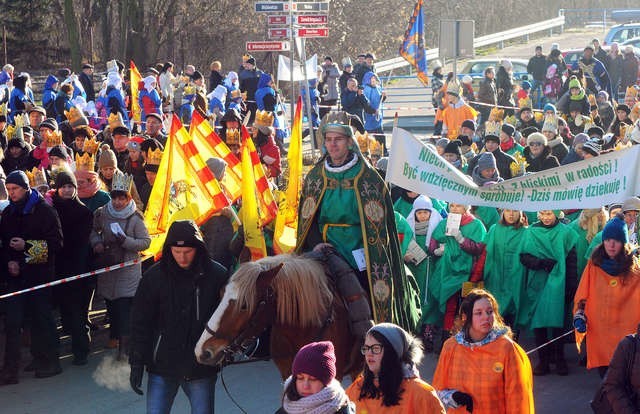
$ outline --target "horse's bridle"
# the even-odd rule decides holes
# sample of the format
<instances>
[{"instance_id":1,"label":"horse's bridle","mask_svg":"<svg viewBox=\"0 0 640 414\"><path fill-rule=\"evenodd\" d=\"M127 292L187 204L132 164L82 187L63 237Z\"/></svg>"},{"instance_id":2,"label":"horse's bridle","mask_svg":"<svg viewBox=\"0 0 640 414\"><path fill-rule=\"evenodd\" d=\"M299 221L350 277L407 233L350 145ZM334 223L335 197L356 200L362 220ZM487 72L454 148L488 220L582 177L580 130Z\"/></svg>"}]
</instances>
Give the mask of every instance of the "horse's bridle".
<instances>
[{"instance_id":1,"label":"horse's bridle","mask_svg":"<svg viewBox=\"0 0 640 414\"><path fill-rule=\"evenodd\" d=\"M235 337L220 335L209 327L208 322L205 325L205 330L214 338L224 340L230 343L222 351L221 355L223 356L219 362L224 363L231 360L232 355L245 350L244 344L248 341L254 340L267 328L268 322L272 319L275 314L276 308L276 296L275 291L271 284L273 280L284 264L280 264L277 266L261 273L256 280L257 291L259 292L258 303L254 311L250 317L247 326Z\"/></svg>"}]
</instances>

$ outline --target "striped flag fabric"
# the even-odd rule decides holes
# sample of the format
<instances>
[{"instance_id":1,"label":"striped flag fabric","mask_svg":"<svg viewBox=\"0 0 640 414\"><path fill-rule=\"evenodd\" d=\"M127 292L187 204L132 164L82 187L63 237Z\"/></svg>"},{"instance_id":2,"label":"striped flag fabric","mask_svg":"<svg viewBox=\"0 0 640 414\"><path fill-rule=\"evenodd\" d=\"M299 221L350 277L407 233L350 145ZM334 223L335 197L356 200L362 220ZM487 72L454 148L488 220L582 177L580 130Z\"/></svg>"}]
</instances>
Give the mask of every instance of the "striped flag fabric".
<instances>
[{"instance_id":1,"label":"striped flag fabric","mask_svg":"<svg viewBox=\"0 0 640 414\"><path fill-rule=\"evenodd\" d=\"M141 109L138 98L139 96L139 83L141 82L142 78L138 69L132 59L130 62L130 77L131 97L131 101L132 119L134 122L141 123Z\"/></svg>"},{"instance_id":2,"label":"striped flag fabric","mask_svg":"<svg viewBox=\"0 0 640 414\"><path fill-rule=\"evenodd\" d=\"M242 134L242 146L247 147L249 156L253 167L253 176L257 190L258 204L259 208L261 225L265 226L275 219L278 211L278 206L275 198L272 192L257 151L253 142L245 126L242 126L241 132ZM245 177L243 172L243 183Z\"/></svg>"},{"instance_id":3,"label":"striped flag fabric","mask_svg":"<svg viewBox=\"0 0 640 414\"><path fill-rule=\"evenodd\" d=\"M242 185L242 207L240 211L243 225L245 246L249 251L251 255L251 261L259 260L267 255L266 246L259 213L257 194L258 191L257 184L258 177L253 176L255 169L252 162L251 149L248 143L252 143L251 139L243 140L241 162L243 178Z\"/></svg>"}]
</instances>

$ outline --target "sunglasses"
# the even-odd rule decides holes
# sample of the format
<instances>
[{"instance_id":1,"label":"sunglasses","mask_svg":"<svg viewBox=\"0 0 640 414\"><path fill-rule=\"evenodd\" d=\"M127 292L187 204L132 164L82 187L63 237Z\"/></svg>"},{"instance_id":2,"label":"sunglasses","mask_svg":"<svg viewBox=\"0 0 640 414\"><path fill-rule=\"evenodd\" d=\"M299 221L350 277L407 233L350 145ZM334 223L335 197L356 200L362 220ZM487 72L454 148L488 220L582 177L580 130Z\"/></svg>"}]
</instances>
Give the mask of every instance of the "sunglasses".
<instances>
[{"instance_id":1,"label":"sunglasses","mask_svg":"<svg viewBox=\"0 0 640 414\"><path fill-rule=\"evenodd\" d=\"M530 146L542 146L543 144L539 142L533 142L528 145Z\"/></svg>"},{"instance_id":2,"label":"sunglasses","mask_svg":"<svg viewBox=\"0 0 640 414\"><path fill-rule=\"evenodd\" d=\"M361 347L360 351L364 356L370 350L372 354L376 355L381 353L383 349L383 345L381 344L376 344L369 346L365 345Z\"/></svg>"}]
</instances>

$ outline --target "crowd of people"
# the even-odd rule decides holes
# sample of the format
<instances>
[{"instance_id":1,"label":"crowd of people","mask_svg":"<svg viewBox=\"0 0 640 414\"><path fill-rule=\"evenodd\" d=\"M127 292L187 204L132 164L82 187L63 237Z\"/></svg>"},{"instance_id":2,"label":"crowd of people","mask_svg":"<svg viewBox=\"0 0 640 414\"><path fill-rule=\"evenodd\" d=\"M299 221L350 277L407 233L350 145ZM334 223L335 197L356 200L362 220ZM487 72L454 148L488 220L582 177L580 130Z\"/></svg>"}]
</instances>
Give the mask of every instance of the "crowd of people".
<instances>
[{"instance_id":1,"label":"crowd of people","mask_svg":"<svg viewBox=\"0 0 640 414\"><path fill-rule=\"evenodd\" d=\"M639 198L624 199L598 209L547 210L528 212L451 203L385 183L388 151L382 125L385 94L371 53L342 61L342 69L327 55L307 90L322 159L305 175L301 191L296 252L302 254L329 243L348 264L357 287L337 288L364 293L348 297L349 310L367 302L366 323L352 333L362 340L363 372L345 392L336 380L335 357L331 342L312 343L299 350L284 388L281 412L504 412L533 413L532 375L569 374L562 341L553 341L573 326L580 341L586 336L587 350L582 350L587 368L597 368L605 380L607 393L621 405L629 379L620 372L629 344L616 345L640 323L638 288L640 269L637 255ZM168 231L161 260L151 266L136 261L152 242L143 217L167 141L166 120L174 113L188 126L196 113L215 129L234 156L240 157L242 125L249 125L260 160L275 189L281 175L288 127L273 76L258 69L254 56L244 55L239 71L223 71L221 61L211 62L209 79L189 64L179 73L170 61L145 69L136 89L127 80L122 62L110 61L100 90L94 89L93 66L85 63L80 76L65 68L47 78L40 103L35 100L29 75L6 64L0 77L0 98L7 106L0 118L0 144L3 154L0 174L1 292L14 292L53 280L133 260L132 265L89 278L2 299L0 308L5 320L5 352L0 385L17 384L20 380L22 331L31 331L31 361L26 368L42 379L62 373L56 318L58 308L64 332L71 335L73 365L87 365L91 346L89 310L99 299L105 302L109 324L109 344L131 367L131 387L139 394L146 367L148 412L168 412L178 388L183 387L195 412L212 412L217 370L198 364L192 350L219 302L219 292L242 258L242 229L234 225L236 205L224 209L197 227L193 221L175 221ZM575 67L567 68L557 47L546 58L538 48L530 63L533 79L515 87L510 61L504 60L498 69L488 68L478 90L452 73L445 77L440 62L432 64L436 126L430 142L441 157L482 187L640 144L640 86L613 67L626 67L626 56L616 63L593 42ZM432 385L421 380L417 368L423 351L440 353ZM531 331L539 348L534 366L518 344L524 331ZM205 162L218 181L223 179L228 160L213 157ZM532 95L541 83L544 96L540 109ZM618 85L625 91L624 104L614 99ZM460 219L455 229L448 226L450 216ZM134 104L131 90L139 90Z\"/></svg>"}]
</instances>

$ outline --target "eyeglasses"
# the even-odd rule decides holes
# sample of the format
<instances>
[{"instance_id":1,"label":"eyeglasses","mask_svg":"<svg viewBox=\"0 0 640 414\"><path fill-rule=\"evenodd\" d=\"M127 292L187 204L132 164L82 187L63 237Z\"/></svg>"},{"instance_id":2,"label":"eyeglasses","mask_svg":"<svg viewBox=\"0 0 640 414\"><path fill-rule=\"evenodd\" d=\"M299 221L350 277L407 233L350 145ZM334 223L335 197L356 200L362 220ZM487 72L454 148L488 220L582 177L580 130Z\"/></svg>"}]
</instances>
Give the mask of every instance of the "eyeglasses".
<instances>
[{"instance_id":1,"label":"eyeglasses","mask_svg":"<svg viewBox=\"0 0 640 414\"><path fill-rule=\"evenodd\" d=\"M369 346L365 345L360 348L361 352L364 356L370 350L372 354L376 355L381 353L383 349L383 345L381 344L376 344Z\"/></svg>"},{"instance_id":2,"label":"eyeglasses","mask_svg":"<svg viewBox=\"0 0 640 414\"><path fill-rule=\"evenodd\" d=\"M532 142L528 145L531 146L542 146L543 144L539 142Z\"/></svg>"}]
</instances>

